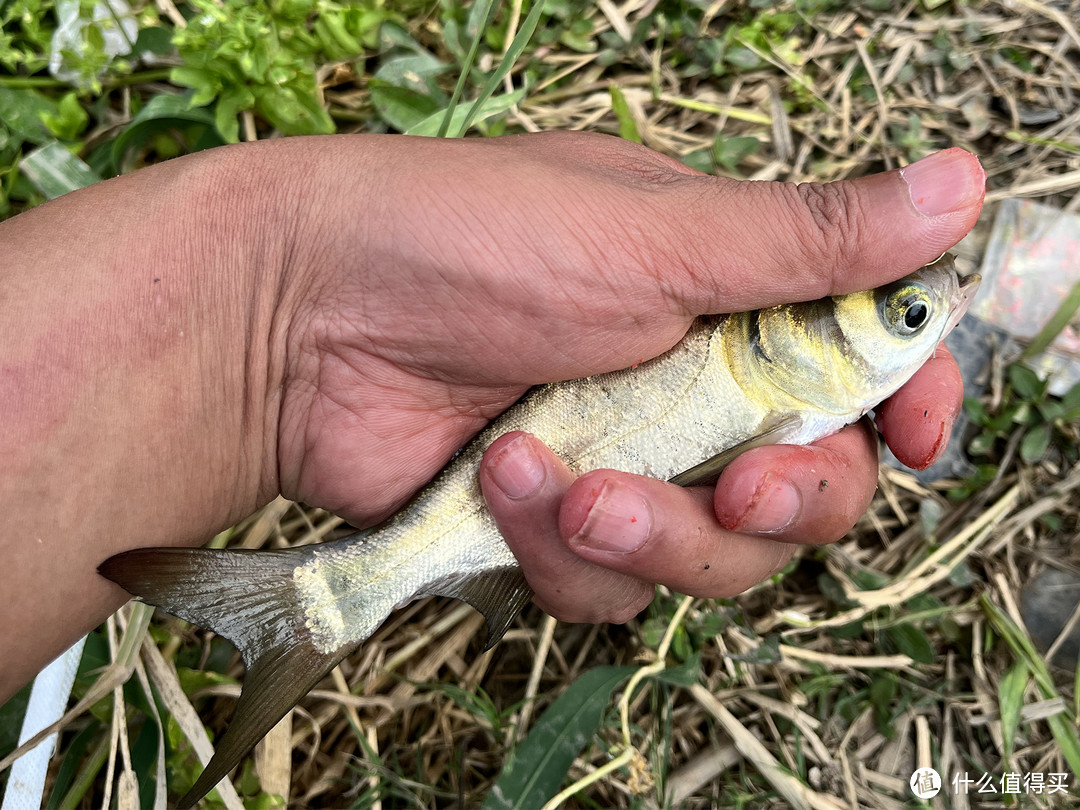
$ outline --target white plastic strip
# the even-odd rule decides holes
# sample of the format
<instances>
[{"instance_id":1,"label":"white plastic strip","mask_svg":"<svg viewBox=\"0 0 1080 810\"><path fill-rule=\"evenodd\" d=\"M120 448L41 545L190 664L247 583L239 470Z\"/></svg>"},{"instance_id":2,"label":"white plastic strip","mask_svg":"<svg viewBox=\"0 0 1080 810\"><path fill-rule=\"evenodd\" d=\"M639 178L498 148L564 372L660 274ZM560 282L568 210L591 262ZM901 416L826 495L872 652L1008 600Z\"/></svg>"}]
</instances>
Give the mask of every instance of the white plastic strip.
<instances>
[{"instance_id":1,"label":"white plastic strip","mask_svg":"<svg viewBox=\"0 0 1080 810\"><path fill-rule=\"evenodd\" d=\"M19 738L20 745L61 718L67 705L86 639L84 637L45 668L34 681ZM55 732L12 764L6 791L0 810L38 810L42 807L44 788L49 762L56 748L58 736Z\"/></svg>"}]
</instances>

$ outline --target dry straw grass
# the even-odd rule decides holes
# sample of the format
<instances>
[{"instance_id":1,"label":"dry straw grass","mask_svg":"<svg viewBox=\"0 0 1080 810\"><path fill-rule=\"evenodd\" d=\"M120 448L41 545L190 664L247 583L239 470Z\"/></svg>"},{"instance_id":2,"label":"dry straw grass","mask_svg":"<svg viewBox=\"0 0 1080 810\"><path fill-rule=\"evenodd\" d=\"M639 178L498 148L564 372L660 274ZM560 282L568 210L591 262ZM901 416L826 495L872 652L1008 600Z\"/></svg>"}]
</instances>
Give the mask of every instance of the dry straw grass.
<instances>
[{"instance_id":1,"label":"dry straw grass","mask_svg":"<svg viewBox=\"0 0 1080 810\"><path fill-rule=\"evenodd\" d=\"M906 779L916 767L938 762L944 774L1070 773L1047 718L1062 718L1075 699L1071 673L1054 670L1051 694L1034 678L1021 685L1018 728L1002 719L1002 696L1019 692L1007 680L1020 654L1000 628L1001 616L1021 627L1019 592L1036 570L1049 565L1078 573L1080 468L1054 455L1033 467L1009 452L992 484L960 502L945 496L958 481L923 486L912 475L883 467L878 498L846 539L827 549L808 549L788 574L729 602L693 601L679 624L665 665L697 667L694 686L649 682L626 704L631 740L639 756L566 801L566 807L696 807L901 808L913 805ZM586 54L555 43L529 49L509 77L516 87L529 71L530 90L508 119L508 130L585 129L619 133L610 87L621 89L633 127L649 147L684 159L712 148L717 136L755 138L759 146L728 171L755 180L828 181L906 164L933 149L956 144L980 154L989 176L990 202L1014 195L1040 196L1070 211L1080 206L1080 43L1077 2L908 3L886 12L846 6L814 13L766 47L748 37L733 40L758 58L760 67L714 76L675 55L749 25L765 11L719 0L697 16L698 30L675 34L654 1L601 2L585 9L596 43L609 31L641 45ZM481 803L515 741L568 684L599 664L644 666L656 660L650 628L669 628L679 599L662 593L648 617L622 627L558 625L530 607L494 651L481 653L481 617L459 604L430 599L401 610L303 702L260 747L256 758L264 787L300 807L468 807ZM319 511L276 502L236 528L231 545L264 549L320 541L343 531L339 520ZM209 637L170 618L158 618L160 646L144 646L140 661L161 689L180 647L212 653ZM326 67L324 97L340 120L368 120L371 101L355 65ZM571 769L567 783L604 768L622 738L616 712ZM239 689L224 683L187 694L212 732L221 733ZM978 796L935 798L932 807L1015 807L1002 797ZM433 15L415 21L415 35L438 52L440 32ZM1062 806L1066 799L1028 793L1022 806ZM964 244L964 256L978 259L979 239ZM242 666L234 659L227 674L239 680Z\"/></svg>"}]
</instances>

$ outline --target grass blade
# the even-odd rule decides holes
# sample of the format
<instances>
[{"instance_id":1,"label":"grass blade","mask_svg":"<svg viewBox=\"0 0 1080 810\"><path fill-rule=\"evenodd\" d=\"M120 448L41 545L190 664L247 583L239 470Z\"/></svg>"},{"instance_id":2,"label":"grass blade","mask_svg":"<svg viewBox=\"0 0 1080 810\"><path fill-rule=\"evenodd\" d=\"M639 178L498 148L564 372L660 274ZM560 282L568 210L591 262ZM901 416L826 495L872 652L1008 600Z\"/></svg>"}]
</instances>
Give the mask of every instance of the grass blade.
<instances>
[{"instance_id":1,"label":"grass blade","mask_svg":"<svg viewBox=\"0 0 1080 810\"><path fill-rule=\"evenodd\" d=\"M641 137L625 96L621 89L616 85L612 84L609 89L612 102L612 108L619 124L619 134L623 139L638 143L642 143Z\"/></svg>"},{"instance_id":2,"label":"grass blade","mask_svg":"<svg viewBox=\"0 0 1080 810\"><path fill-rule=\"evenodd\" d=\"M1029 359L1045 351L1071 321L1080 308L1080 281L1073 287L1056 311L1021 354L1020 359L1024 360Z\"/></svg>"},{"instance_id":3,"label":"grass blade","mask_svg":"<svg viewBox=\"0 0 1080 810\"><path fill-rule=\"evenodd\" d=\"M504 112L510 109L524 97L524 90L520 89L512 93L488 99L476 117L478 121ZM406 130L405 134L423 136L437 136L441 123L446 121L446 116L443 110L417 123ZM464 124L467 118L473 111L459 106L450 117L451 121L450 125L453 130L464 132L466 128Z\"/></svg>"},{"instance_id":4,"label":"grass blade","mask_svg":"<svg viewBox=\"0 0 1080 810\"><path fill-rule=\"evenodd\" d=\"M483 22L474 34L470 49L461 67L461 71L445 113L445 117L436 134L437 137L445 137L451 124L455 109L459 100L472 67L475 63L481 41L485 31L492 21L495 8L494 0L482 0L485 4L481 16Z\"/></svg>"},{"instance_id":5,"label":"grass blade","mask_svg":"<svg viewBox=\"0 0 1080 810\"><path fill-rule=\"evenodd\" d=\"M512 68L521 54L527 46L537 26L544 7L544 2L537 2L530 11L508 48L499 66L486 83L454 137L460 137L467 131L485 103Z\"/></svg>"},{"instance_id":6,"label":"grass blade","mask_svg":"<svg viewBox=\"0 0 1080 810\"><path fill-rule=\"evenodd\" d=\"M513 758L500 775L483 806L484 810L530 809L539 807L558 791L574 759L586 745L600 725L604 710L616 688L635 671L634 667L602 666L588 671L576 681L544 712L515 753Z\"/></svg>"},{"instance_id":7,"label":"grass blade","mask_svg":"<svg viewBox=\"0 0 1080 810\"><path fill-rule=\"evenodd\" d=\"M980 598L980 605L996 631L1001 635L1021 664L1031 671L1043 700L1060 698L1051 674L1044 660L1028 637L1003 610L993 603L984 593ZM1067 713L1050 716L1047 722L1064 758L1075 775L1080 775L1080 742L1075 725Z\"/></svg>"},{"instance_id":8,"label":"grass blade","mask_svg":"<svg viewBox=\"0 0 1080 810\"><path fill-rule=\"evenodd\" d=\"M1024 701L1024 694L1028 680L1028 667L1023 661L1017 661L1005 674L1000 683L998 696L1001 718L1005 762L1010 763L1012 756Z\"/></svg>"}]
</instances>

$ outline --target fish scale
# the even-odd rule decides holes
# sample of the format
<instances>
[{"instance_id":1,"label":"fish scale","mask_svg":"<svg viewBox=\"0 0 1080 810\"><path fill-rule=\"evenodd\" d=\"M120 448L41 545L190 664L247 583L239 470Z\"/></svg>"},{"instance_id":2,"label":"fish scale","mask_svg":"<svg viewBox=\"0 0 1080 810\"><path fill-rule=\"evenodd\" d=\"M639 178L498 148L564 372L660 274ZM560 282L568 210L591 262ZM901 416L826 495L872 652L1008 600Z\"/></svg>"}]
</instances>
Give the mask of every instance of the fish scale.
<instances>
[{"instance_id":1,"label":"fish scale","mask_svg":"<svg viewBox=\"0 0 1080 810\"><path fill-rule=\"evenodd\" d=\"M698 318L681 341L665 354L621 371L537 387L494 421L403 509L375 530L319 545L272 551L148 548L126 552L106 560L98 570L137 597L226 637L239 648L248 669L235 716L195 786L179 801L182 808L193 805L236 765L269 729L335 666L374 632L396 608L427 594L462 598L485 614L488 647L499 640L532 593L484 502L478 475L484 452L499 435L518 430L532 433L554 450L574 472L611 468L690 485L714 483L725 463L751 447L778 442L806 444L855 421L908 380L967 309L976 283L959 281L949 255L909 276L879 289L746 313Z\"/></svg>"}]
</instances>

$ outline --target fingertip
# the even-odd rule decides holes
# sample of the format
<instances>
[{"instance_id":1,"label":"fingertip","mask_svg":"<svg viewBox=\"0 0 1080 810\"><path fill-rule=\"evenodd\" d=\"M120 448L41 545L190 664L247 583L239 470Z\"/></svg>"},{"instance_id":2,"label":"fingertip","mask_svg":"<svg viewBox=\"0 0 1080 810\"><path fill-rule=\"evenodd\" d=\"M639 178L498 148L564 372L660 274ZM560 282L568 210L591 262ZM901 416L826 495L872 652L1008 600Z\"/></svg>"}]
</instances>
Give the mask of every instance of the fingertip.
<instances>
[{"instance_id":1,"label":"fingertip","mask_svg":"<svg viewBox=\"0 0 1080 810\"><path fill-rule=\"evenodd\" d=\"M802 509L802 495L784 472L799 462L799 457L811 453L806 448L777 446L741 456L733 461L723 472L715 490L714 507L719 524L727 530L756 534L774 534L782 531L796 521Z\"/></svg>"},{"instance_id":2,"label":"fingertip","mask_svg":"<svg viewBox=\"0 0 1080 810\"><path fill-rule=\"evenodd\" d=\"M514 553L535 593L534 600L542 609L559 620L575 622L629 621L652 600L653 587L650 583L594 564L574 553L559 531L560 506L576 477L563 461L533 434L515 431L502 436L489 446L481 466L480 482L488 507L506 542Z\"/></svg>"},{"instance_id":3,"label":"fingertip","mask_svg":"<svg viewBox=\"0 0 1080 810\"><path fill-rule=\"evenodd\" d=\"M960 371L952 355L942 344L935 355L895 394L877 409L876 421L891 451L905 465L917 470L925 469L934 463L944 451L963 403L963 383Z\"/></svg>"},{"instance_id":4,"label":"fingertip","mask_svg":"<svg viewBox=\"0 0 1080 810\"><path fill-rule=\"evenodd\" d=\"M648 542L653 526L653 515L649 500L636 484L632 477L607 470L598 470L584 475L569 488L560 511L560 530L568 545L575 553L588 552L627 554L637 551Z\"/></svg>"},{"instance_id":5,"label":"fingertip","mask_svg":"<svg viewBox=\"0 0 1080 810\"><path fill-rule=\"evenodd\" d=\"M984 201L986 173L975 155L960 148L954 147L933 153L899 170L899 174L906 185L911 203L915 210L924 217L934 218L952 214L977 215Z\"/></svg>"},{"instance_id":6,"label":"fingertip","mask_svg":"<svg viewBox=\"0 0 1080 810\"><path fill-rule=\"evenodd\" d=\"M855 424L810 446L775 445L750 451L737 459L722 473L714 498L714 508L719 522L726 530L798 543L825 543L837 540L848 531L872 500L877 481L877 442L868 427Z\"/></svg>"},{"instance_id":7,"label":"fingertip","mask_svg":"<svg viewBox=\"0 0 1080 810\"><path fill-rule=\"evenodd\" d=\"M503 496L511 500L520 500L528 497L542 488L547 478L547 466L539 454L538 442L530 434L519 431L514 431L498 438L485 453L481 468L483 473Z\"/></svg>"}]
</instances>

